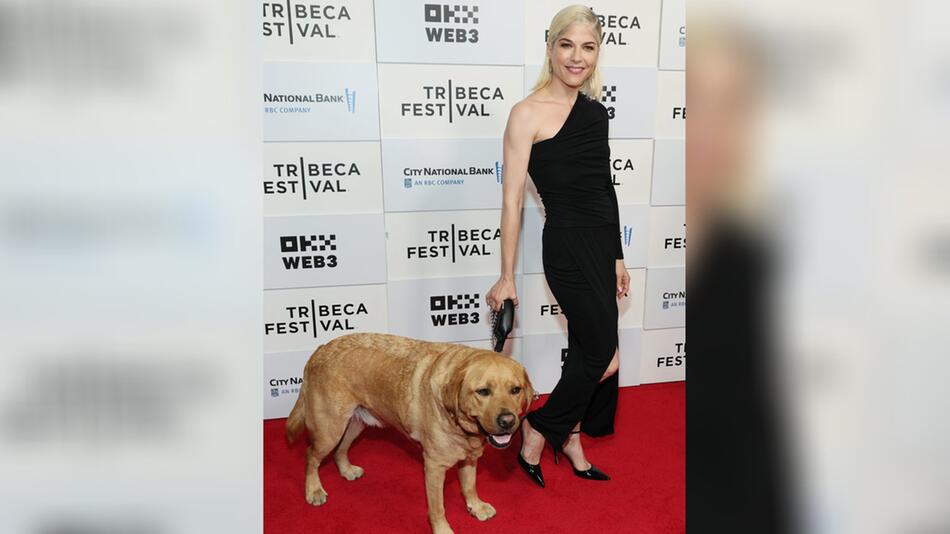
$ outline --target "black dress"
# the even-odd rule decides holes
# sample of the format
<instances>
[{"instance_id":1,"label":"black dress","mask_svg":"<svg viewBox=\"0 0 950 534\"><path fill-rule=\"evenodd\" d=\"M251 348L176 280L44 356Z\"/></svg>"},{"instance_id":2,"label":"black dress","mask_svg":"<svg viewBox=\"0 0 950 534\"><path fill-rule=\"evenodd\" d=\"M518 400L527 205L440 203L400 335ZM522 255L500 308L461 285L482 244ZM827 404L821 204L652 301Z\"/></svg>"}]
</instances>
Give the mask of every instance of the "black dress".
<instances>
[{"instance_id":1,"label":"black dress","mask_svg":"<svg viewBox=\"0 0 950 534\"><path fill-rule=\"evenodd\" d=\"M579 420L580 430L591 436L601 436L613 433L619 382L619 372L600 383L618 345L616 285L616 260L623 258L619 224L619 212L609 164L608 112L602 104L579 92L577 98L560 130L552 137L533 144L527 170L541 197L545 212L545 220L542 235L542 262L546 280L568 324L568 349L559 380L543 407L526 414L530 424L556 447L561 446Z\"/></svg>"}]
</instances>

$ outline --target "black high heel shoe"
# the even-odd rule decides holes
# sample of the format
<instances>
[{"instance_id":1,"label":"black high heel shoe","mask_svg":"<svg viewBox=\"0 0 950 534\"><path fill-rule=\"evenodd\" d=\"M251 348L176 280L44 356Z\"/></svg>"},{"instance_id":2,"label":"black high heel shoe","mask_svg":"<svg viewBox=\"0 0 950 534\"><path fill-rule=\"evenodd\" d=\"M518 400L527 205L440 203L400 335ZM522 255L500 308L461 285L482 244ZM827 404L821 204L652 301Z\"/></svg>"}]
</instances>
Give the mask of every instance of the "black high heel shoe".
<instances>
[{"instance_id":1,"label":"black high heel shoe","mask_svg":"<svg viewBox=\"0 0 950 534\"><path fill-rule=\"evenodd\" d=\"M544 488L544 481L540 465L540 461L538 464L530 464L524 459L522 455L524 444L524 432L522 432L522 444L518 454L518 462L521 467L532 480L541 487Z\"/></svg>"},{"instance_id":2,"label":"black high heel shoe","mask_svg":"<svg viewBox=\"0 0 950 534\"><path fill-rule=\"evenodd\" d=\"M572 464L572 469L575 475L581 478L592 480L599 480L603 481L610 480L610 477L591 463L589 468L585 470L579 470L573 466L573 462L569 462ZM554 451L554 460L555 464L558 464L558 451L566 456L563 450L563 445L559 448L554 448L552 444ZM570 434L580 433L578 431L571 431Z\"/></svg>"}]
</instances>

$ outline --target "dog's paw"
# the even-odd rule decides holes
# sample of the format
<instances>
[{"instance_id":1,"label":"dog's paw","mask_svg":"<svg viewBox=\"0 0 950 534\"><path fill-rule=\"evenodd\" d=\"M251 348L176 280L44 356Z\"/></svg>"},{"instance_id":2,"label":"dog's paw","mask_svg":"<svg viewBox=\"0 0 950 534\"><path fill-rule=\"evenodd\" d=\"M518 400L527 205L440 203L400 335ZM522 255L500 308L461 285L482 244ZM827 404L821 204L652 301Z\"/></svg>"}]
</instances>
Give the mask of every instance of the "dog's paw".
<instances>
[{"instance_id":1,"label":"dog's paw","mask_svg":"<svg viewBox=\"0 0 950 534\"><path fill-rule=\"evenodd\" d=\"M317 506L324 504L327 500L328 493L322 488L318 488L318 489L314 491L307 495L307 502L312 505Z\"/></svg>"},{"instance_id":2,"label":"dog's paw","mask_svg":"<svg viewBox=\"0 0 950 534\"><path fill-rule=\"evenodd\" d=\"M495 516L496 512L492 505L485 502L480 501L470 505L468 505L468 512L482 522Z\"/></svg>"},{"instance_id":3,"label":"dog's paw","mask_svg":"<svg viewBox=\"0 0 950 534\"><path fill-rule=\"evenodd\" d=\"M343 478L347 480L352 481L357 479L363 476L364 472L363 468L354 465L350 465L349 467L344 468L340 468L340 473Z\"/></svg>"}]
</instances>

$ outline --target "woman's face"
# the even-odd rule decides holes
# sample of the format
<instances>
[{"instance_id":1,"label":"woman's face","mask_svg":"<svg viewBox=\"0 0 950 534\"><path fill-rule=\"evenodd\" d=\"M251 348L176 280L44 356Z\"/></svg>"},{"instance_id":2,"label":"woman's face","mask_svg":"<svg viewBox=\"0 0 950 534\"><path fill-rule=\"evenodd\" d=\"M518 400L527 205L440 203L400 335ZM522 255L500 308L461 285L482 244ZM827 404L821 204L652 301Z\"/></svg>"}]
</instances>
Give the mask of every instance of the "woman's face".
<instances>
[{"instance_id":1,"label":"woman's face","mask_svg":"<svg viewBox=\"0 0 950 534\"><path fill-rule=\"evenodd\" d=\"M593 32L592 25L576 22L570 24L548 51L551 61L554 76L570 87L580 87L590 75L597 62L600 46Z\"/></svg>"}]
</instances>

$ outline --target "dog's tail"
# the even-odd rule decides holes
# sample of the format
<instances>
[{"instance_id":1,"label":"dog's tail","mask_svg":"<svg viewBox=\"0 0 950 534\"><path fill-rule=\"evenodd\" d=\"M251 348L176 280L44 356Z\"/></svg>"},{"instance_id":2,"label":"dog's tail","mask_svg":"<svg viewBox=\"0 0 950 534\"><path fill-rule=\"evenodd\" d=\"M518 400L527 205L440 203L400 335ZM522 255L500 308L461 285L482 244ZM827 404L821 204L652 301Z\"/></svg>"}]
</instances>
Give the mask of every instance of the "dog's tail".
<instances>
[{"instance_id":1,"label":"dog's tail","mask_svg":"<svg viewBox=\"0 0 950 534\"><path fill-rule=\"evenodd\" d=\"M301 383L301 388L294 406L287 419L285 428L287 443L293 443L305 427L305 409L303 397L304 395L304 388Z\"/></svg>"}]
</instances>

